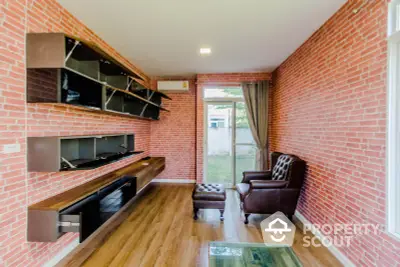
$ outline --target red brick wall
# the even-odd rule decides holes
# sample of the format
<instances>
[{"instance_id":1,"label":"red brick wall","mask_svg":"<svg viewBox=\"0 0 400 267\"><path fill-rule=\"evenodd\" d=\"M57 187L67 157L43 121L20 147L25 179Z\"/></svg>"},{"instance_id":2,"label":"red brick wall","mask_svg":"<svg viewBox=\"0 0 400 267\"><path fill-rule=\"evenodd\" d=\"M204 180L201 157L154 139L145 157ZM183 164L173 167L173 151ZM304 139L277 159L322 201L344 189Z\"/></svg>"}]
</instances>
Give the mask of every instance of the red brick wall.
<instances>
[{"instance_id":1,"label":"red brick wall","mask_svg":"<svg viewBox=\"0 0 400 267\"><path fill-rule=\"evenodd\" d=\"M196 124L195 119L196 109L195 105L196 95L195 80L186 77L162 78L154 77L152 84L153 88L157 87L156 80L189 80L189 92L181 93L167 93L173 100L163 100L165 107L171 112L161 112L160 120L151 123L151 140L150 151L153 156L162 155L166 156L166 169L157 177L164 179L186 179L195 180L195 145L196 139L195 130Z\"/></svg>"},{"instance_id":2,"label":"red brick wall","mask_svg":"<svg viewBox=\"0 0 400 267\"><path fill-rule=\"evenodd\" d=\"M312 223L369 223L386 225L385 204L386 199L385 178L386 87L387 47L386 37L387 27L387 1L352 1L348 2L277 69L275 85L272 98L272 109L273 115L271 135L272 150L296 154L307 161L309 169L307 177L297 209ZM383 232L378 235L363 236L356 239L349 248L339 248L357 266L400 266L400 243ZM351 11L363 3L367 3L356 15Z\"/></svg>"},{"instance_id":3,"label":"red brick wall","mask_svg":"<svg viewBox=\"0 0 400 267\"><path fill-rule=\"evenodd\" d=\"M25 37L26 32L65 32L94 42L133 69L138 70L113 49L60 6L55 0L13 0L9 1L0 1L0 11L3 17L0 21L0 145L20 143L21 147L21 152L10 154L0 154L0 266L39 266L50 259L77 236L68 233L55 243L26 243L26 214L27 206L42 199L68 189L84 182L90 180L149 154L150 148L150 121L87 113L78 108L41 104L26 104L26 98ZM136 149L147 151L142 155L90 171L83 171L56 173L28 173L26 166L26 137L31 136L75 135L88 134L120 133L136 133ZM50 81L44 76L36 75L34 80L28 80L46 86Z\"/></svg>"},{"instance_id":4,"label":"red brick wall","mask_svg":"<svg viewBox=\"0 0 400 267\"><path fill-rule=\"evenodd\" d=\"M204 148L203 144L204 140L204 115L203 92L204 88L208 86L217 85L229 85L233 83L237 83L239 84L244 81L271 80L272 76L271 73L224 73L220 74L201 74L197 75L197 82L196 111L197 109L196 118L196 141L197 145L196 152L196 179L198 183L203 182L204 174L204 167L203 160Z\"/></svg>"}]
</instances>

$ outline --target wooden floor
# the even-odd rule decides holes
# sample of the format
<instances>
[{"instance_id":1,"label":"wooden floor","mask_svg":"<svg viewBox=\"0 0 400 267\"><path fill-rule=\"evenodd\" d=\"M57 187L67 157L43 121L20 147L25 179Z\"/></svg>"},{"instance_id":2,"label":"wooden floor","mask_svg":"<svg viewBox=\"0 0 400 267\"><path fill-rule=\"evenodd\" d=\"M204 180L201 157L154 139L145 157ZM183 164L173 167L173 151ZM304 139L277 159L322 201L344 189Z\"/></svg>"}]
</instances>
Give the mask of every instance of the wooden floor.
<instances>
[{"instance_id":1,"label":"wooden floor","mask_svg":"<svg viewBox=\"0 0 400 267\"><path fill-rule=\"evenodd\" d=\"M250 222L247 226L243 224L243 218L239 209L239 201L236 194L233 190L228 190L225 216L225 220L222 224L219 220L219 210L213 210L199 211L199 221L192 220L192 207L191 194L193 185L155 184L145 195L140 198L109 225L100 229L64 259L58 266L91 266L95 267L108 266L185 266L208 266L208 241L246 242L263 242L259 224L266 216L256 215L250 216ZM304 266L342 266L326 248L303 248L302 243L303 234L298 229L293 248ZM120 223L117 229L111 229Z\"/></svg>"}]
</instances>

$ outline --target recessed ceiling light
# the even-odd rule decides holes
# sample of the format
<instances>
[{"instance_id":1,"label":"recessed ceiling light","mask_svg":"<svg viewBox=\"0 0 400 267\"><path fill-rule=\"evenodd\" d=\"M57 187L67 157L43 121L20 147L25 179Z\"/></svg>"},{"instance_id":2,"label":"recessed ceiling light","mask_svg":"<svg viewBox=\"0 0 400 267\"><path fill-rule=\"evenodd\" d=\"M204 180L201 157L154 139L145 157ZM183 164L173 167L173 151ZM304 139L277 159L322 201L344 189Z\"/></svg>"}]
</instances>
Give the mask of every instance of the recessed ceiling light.
<instances>
[{"instance_id":1,"label":"recessed ceiling light","mask_svg":"<svg viewBox=\"0 0 400 267\"><path fill-rule=\"evenodd\" d=\"M204 55L211 54L211 48L200 48L200 54Z\"/></svg>"}]
</instances>

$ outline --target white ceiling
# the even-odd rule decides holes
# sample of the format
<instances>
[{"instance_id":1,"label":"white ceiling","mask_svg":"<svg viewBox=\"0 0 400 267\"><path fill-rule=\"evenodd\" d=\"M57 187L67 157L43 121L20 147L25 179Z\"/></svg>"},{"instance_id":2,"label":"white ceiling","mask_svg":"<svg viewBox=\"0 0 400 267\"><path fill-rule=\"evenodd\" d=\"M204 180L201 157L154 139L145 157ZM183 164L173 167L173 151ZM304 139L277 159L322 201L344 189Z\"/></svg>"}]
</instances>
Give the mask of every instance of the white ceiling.
<instances>
[{"instance_id":1,"label":"white ceiling","mask_svg":"<svg viewBox=\"0 0 400 267\"><path fill-rule=\"evenodd\" d=\"M272 71L292 53L316 30L344 4L346 0L58 0L63 6L148 75L189 75L197 73ZM203 46L210 46L213 54L207 56L199 56L199 49Z\"/></svg>"}]
</instances>

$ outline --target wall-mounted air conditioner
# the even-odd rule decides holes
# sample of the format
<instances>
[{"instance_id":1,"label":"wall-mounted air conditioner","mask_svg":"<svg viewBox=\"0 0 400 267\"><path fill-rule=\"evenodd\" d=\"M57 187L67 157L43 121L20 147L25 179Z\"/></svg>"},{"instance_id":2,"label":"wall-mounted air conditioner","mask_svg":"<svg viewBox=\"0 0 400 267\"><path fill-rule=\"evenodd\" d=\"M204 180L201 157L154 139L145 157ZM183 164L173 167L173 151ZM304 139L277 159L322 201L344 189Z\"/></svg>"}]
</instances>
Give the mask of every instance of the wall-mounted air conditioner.
<instances>
[{"instance_id":1,"label":"wall-mounted air conditioner","mask_svg":"<svg viewBox=\"0 0 400 267\"><path fill-rule=\"evenodd\" d=\"M158 90L161 91L180 93L187 92L189 91L189 81L158 81L157 84Z\"/></svg>"}]
</instances>

